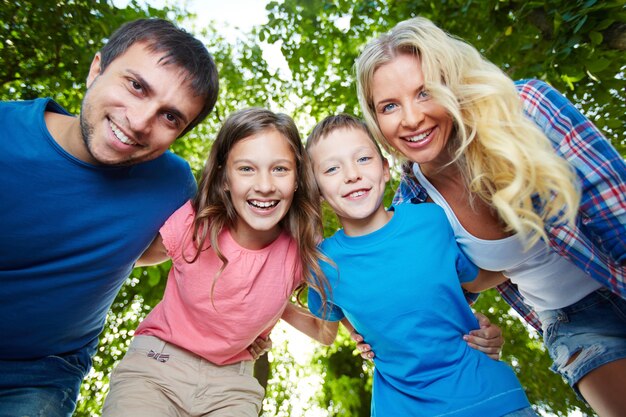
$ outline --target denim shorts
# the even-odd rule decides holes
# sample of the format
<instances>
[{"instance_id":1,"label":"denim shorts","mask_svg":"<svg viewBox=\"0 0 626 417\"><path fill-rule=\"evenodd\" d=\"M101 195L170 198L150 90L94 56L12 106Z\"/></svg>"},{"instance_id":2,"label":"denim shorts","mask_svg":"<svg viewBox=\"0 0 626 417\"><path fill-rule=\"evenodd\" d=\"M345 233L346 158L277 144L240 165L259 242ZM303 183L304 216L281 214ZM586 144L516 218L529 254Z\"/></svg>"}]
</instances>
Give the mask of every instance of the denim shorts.
<instances>
[{"instance_id":1,"label":"denim shorts","mask_svg":"<svg viewBox=\"0 0 626 417\"><path fill-rule=\"evenodd\" d=\"M578 381L589 372L615 360L626 358L626 301L605 288L601 288L573 304L561 309L537 312L542 324L544 335L544 343L553 361L552 371L561 374L580 396L580 392L575 388ZM575 360L568 364L570 357L579 352Z\"/></svg>"}]
</instances>

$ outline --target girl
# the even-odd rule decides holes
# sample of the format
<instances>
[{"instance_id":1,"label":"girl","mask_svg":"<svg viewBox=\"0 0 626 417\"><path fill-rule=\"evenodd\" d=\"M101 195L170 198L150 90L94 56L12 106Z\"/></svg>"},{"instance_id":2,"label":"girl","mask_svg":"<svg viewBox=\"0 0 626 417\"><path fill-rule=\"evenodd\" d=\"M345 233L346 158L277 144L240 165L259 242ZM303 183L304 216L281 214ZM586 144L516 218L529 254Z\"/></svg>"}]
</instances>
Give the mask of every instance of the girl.
<instances>
[{"instance_id":1,"label":"girl","mask_svg":"<svg viewBox=\"0 0 626 417\"><path fill-rule=\"evenodd\" d=\"M296 126L288 116L257 108L235 112L225 121L212 148L201 178L197 195L170 217L140 260L140 265L159 263L169 258L173 261L163 299L139 325L126 355L112 374L109 394L104 405L103 416L174 416L195 414L217 416L258 416L265 393L252 374L253 366L252 355L247 349L257 337L266 338L280 317L322 343L333 343L338 325L324 323L289 302L291 295L311 273L323 278L318 266L319 255L315 237L322 234L317 189Z\"/></svg>"},{"instance_id":2,"label":"girl","mask_svg":"<svg viewBox=\"0 0 626 417\"><path fill-rule=\"evenodd\" d=\"M498 287L511 302L511 291L518 287L526 304L532 307L541 322L528 309L521 314L544 330L544 340L558 372L581 394L600 416L621 416L626 408L626 396L622 395L626 384L626 163L595 127L571 103L546 84L535 80L514 83L500 69L480 56L475 48L449 35L424 18L415 18L398 24L392 31L370 42L357 60L358 97L369 128L385 148L408 159L394 203L433 201L444 208L461 248L478 267L501 272L509 279ZM477 283L472 290L478 291L501 283L497 281Z\"/></svg>"}]
</instances>

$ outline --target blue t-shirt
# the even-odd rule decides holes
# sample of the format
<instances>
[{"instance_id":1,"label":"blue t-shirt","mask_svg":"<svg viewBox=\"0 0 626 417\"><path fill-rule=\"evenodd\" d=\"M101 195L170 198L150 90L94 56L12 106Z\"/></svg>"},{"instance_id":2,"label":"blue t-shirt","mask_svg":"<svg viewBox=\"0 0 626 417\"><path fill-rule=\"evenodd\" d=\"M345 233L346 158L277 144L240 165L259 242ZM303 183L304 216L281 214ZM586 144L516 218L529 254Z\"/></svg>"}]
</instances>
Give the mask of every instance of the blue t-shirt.
<instances>
[{"instance_id":1,"label":"blue t-shirt","mask_svg":"<svg viewBox=\"0 0 626 417\"><path fill-rule=\"evenodd\" d=\"M325 312L321 311L321 299L317 292L310 290L308 300L310 310L316 315L334 321L347 317L376 353L373 386L372 416L381 417L409 416L496 417L529 406L526 396L514 373L505 363L493 360L484 354L469 347L461 337L479 325L466 301L459 282L472 281L478 270L460 251L443 210L433 203L417 205L402 205L395 208L395 214L383 228L364 236L350 237L341 230L321 244L322 250L337 265L322 264L323 270L331 285L332 294Z\"/></svg>"},{"instance_id":2,"label":"blue t-shirt","mask_svg":"<svg viewBox=\"0 0 626 417\"><path fill-rule=\"evenodd\" d=\"M184 160L168 152L155 160L126 167L95 166L81 161L64 151L51 136L44 123L44 111L69 114L50 99L39 99L32 101L0 102L0 266L0 360L32 359L74 351L87 346L94 349L110 306L137 259L150 243L166 219L195 192L195 181L188 165Z\"/></svg>"}]
</instances>

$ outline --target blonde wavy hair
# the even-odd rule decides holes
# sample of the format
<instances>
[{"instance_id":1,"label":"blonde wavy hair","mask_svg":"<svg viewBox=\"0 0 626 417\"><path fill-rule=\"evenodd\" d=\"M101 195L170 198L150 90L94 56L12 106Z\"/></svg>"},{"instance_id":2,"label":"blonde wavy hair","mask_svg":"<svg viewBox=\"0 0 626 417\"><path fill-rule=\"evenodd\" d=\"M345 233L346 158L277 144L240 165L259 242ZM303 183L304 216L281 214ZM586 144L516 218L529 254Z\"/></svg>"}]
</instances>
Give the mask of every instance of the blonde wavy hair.
<instances>
[{"instance_id":1,"label":"blonde wavy hair","mask_svg":"<svg viewBox=\"0 0 626 417\"><path fill-rule=\"evenodd\" d=\"M194 257L186 262L194 262L202 251L212 248L223 264L214 278L211 293L220 274L227 266L229 261L220 250L218 243L218 237L223 228L233 228L238 216L229 194L225 189L227 178L225 169L229 154L235 144L248 137L266 131L275 130L287 140L296 160L296 189L291 206L279 225L296 241L304 280L323 294L327 283L319 265L319 260L324 258L316 245L323 232L321 217L320 200L308 155L304 148L297 128L293 120L287 115L260 108L249 108L234 112L226 120L221 128L213 145L199 181L198 191L192 202L195 215L191 230L191 237L196 249Z\"/></svg>"},{"instance_id":2,"label":"blonde wavy hair","mask_svg":"<svg viewBox=\"0 0 626 417\"><path fill-rule=\"evenodd\" d=\"M474 47L462 40L448 34L427 19L419 17L398 23L391 31L369 42L357 60L356 65L358 98L367 124L375 137L389 153L398 155L384 136L378 125L372 94L372 84L375 71L401 54L410 54L418 57L421 63L425 86L431 97L446 109L455 124L447 145L454 156L452 164L457 164L470 193L495 208L500 218L506 225L506 231L516 233L526 240L526 246L530 247L542 238L547 241L545 229L547 222L555 223L574 222L580 201L580 196L574 171L565 160L556 154L544 133L525 116L513 81L495 65L484 58Z\"/></svg>"}]
</instances>

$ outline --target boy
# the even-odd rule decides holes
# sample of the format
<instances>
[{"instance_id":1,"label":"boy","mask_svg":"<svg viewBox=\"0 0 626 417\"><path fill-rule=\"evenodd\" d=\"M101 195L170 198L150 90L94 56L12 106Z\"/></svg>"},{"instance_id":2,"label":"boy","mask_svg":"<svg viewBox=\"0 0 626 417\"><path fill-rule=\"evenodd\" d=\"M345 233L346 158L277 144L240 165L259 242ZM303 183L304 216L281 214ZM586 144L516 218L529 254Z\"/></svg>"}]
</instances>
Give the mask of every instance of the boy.
<instances>
[{"instance_id":1,"label":"boy","mask_svg":"<svg viewBox=\"0 0 626 417\"><path fill-rule=\"evenodd\" d=\"M340 219L343 229L322 243L322 250L335 264L323 264L323 270L330 284L329 299L324 301L316 291L309 291L309 308L313 314L330 321L342 320L345 316L371 345L376 354L373 387L372 416L535 416L513 371L506 365L468 347L461 337L478 324L463 295L459 282L473 281L479 271L459 250L443 210L434 204L404 205L386 211L382 205L385 187L390 176L388 164L362 122L352 116L340 115L327 118L315 127L307 142L315 177L322 195Z\"/></svg>"}]
</instances>

